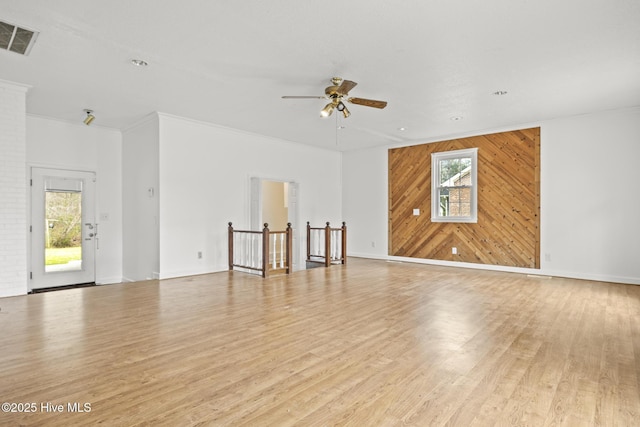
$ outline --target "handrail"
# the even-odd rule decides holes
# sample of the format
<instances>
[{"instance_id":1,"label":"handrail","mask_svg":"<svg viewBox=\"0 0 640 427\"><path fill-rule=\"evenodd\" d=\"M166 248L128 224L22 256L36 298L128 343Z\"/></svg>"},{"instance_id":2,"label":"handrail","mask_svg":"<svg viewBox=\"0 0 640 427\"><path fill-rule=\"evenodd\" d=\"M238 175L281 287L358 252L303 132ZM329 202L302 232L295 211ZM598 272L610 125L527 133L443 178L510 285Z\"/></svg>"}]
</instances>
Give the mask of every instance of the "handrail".
<instances>
[{"instance_id":1,"label":"handrail","mask_svg":"<svg viewBox=\"0 0 640 427\"><path fill-rule=\"evenodd\" d=\"M346 223L342 221L342 227L333 229L327 221L325 227L311 227L309 222L307 222L307 262L322 263L327 267L334 263L346 264L347 259L346 252L346 246L347 232ZM324 234L324 242L320 242L320 234ZM316 234L311 232L316 230ZM320 233L321 230L325 233ZM340 233L340 238L337 237ZM316 237L314 240L312 236Z\"/></svg>"},{"instance_id":2,"label":"handrail","mask_svg":"<svg viewBox=\"0 0 640 427\"><path fill-rule=\"evenodd\" d=\"M289 222L285 231L270 231L266 222L262 231L248 230L235 230L229 221L228 226L228 262L230 272L236 267L261 272L262 277L267 278L270 270L284 270L288 275L292 270L292 244L293 230ZM278 254L278 239L279 235L279 245L280 251ZM271 250L271 242L273 242L273 250Z\"/></svg>"}]
</instances>

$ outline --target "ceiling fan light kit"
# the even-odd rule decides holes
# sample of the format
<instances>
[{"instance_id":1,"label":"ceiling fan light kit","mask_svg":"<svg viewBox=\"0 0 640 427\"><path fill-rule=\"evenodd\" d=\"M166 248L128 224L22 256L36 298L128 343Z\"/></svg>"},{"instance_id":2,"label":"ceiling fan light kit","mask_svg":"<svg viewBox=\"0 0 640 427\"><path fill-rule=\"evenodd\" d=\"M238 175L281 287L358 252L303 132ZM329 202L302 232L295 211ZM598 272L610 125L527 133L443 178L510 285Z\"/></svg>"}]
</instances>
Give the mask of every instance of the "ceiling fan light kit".
<instances>
[{"instance_id":1,"label":"ceiling fan light kit","mask_svg":"<svg viewBox=\"0 0 640 427\"><path fill-rule=\"evenodd\" d=\"M340 102L338 106L338 110L342 112L344 118L348 118L351 114L350 112L345 105L341 102Z\"/></svg>"},{"instance_id":2,"label":"ceiling fan light kit","mask_svg":"<svg viewBox=\"0 0 640 427\"><path fill-rule=\"evenodd\" d=\"M335 107L333 103L329 103L322 109L320 113L321 117L329 117L332 113Z\"/></svg>"},{"instance_id":3,"label":"ceiling fan light kit","mask_svg":"<svg viewBox=\"0 0 640 427\"><path fill-rule=\"evenodd\" d=\"M344 118L348 118L351 114L347 108L343 101L358 105L382 109L386 107L387 102L362 98L347 97L350 90L354 88L357 84L356 82L345 80L339 77L334 77L331 79L332 85L325 88L325 96L281 96L285 99L327 99L331 101L320 111L320 116L324 118L329 117L335 108L342 113Z\"/></svg>"}]
</instances>

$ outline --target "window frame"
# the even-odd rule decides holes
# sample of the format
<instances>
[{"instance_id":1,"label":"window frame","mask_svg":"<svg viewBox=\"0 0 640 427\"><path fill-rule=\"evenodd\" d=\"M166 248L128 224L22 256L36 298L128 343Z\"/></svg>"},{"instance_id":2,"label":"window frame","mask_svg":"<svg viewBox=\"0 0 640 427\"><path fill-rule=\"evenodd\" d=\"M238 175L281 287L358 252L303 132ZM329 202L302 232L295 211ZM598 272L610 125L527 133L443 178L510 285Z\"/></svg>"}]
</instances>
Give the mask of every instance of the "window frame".
<instances>
[{"instance_id":1,"label":"window frame","mask_svg":"<svg viewBox=\"0 0 640 427\"><path fill-rule=\"evenodd\" d=\"M432 170L431 183L431 222L437 222L468 223L477 223L477 159L478 148L465 149L432 153L431 166ZM438 185L440 173L440 162L443 160L460 159L463 158L471 158L471 169L470 173L471 181L471 186L448 187L451 188L471 188L470 201L470 216L442 216L439 209L442 187Z\"/></svg>"}]
</instances>

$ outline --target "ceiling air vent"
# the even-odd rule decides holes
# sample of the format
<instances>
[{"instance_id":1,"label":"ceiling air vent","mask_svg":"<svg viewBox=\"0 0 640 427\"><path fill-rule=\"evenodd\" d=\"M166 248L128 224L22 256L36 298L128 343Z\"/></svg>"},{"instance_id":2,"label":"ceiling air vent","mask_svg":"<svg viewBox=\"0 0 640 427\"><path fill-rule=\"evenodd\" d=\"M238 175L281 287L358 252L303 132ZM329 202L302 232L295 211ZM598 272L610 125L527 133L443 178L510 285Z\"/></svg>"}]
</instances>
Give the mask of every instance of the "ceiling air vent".
<instances>
[{"instance_id":1,"label":"ceiling air vent","mask_svg":"<svg viewBox=\"0 0 640 427\"><path fill-rule=\"evenodd\" d=\"M19 27L15 25L0 21L0 48L9 51L24 55L28 55L37 37L38 32Z\"/></svg>"}]
</instances>

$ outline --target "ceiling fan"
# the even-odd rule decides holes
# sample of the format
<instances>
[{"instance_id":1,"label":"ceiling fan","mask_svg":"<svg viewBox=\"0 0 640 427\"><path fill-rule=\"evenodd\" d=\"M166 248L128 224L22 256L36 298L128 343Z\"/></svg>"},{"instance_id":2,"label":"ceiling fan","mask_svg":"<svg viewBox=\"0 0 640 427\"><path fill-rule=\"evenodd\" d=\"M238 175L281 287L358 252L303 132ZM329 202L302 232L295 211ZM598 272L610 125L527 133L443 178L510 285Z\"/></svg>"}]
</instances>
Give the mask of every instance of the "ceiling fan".
<instances>
[{"instance_id":1,"label":"ceiling fan","mask_svg":"<svg viewBox=\"0 0 640 427\"><path fill-rule=\"evenodd\" d=\"M321 117L327 117L331 115L334 110L341 111L345 119L351 115L343 101L359 105L382 109L386 107L388 102L361 98L348 97L348 92L356 86L356 82L345 80L339 77L334 77L331 79L332 85L325 88L325 96L281 96L285 99L327 99L331 101L320 111Z\"/></svg>"}]
</instances>

